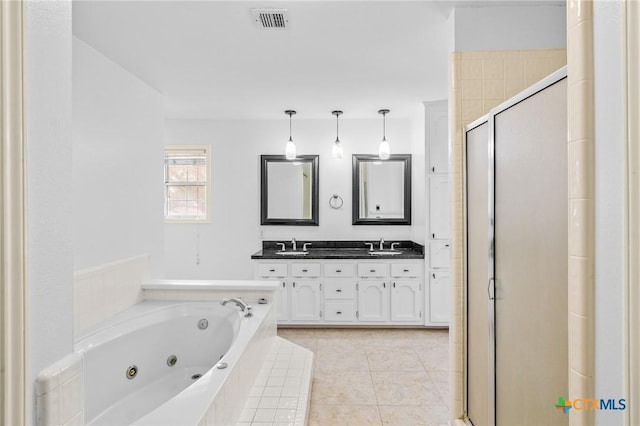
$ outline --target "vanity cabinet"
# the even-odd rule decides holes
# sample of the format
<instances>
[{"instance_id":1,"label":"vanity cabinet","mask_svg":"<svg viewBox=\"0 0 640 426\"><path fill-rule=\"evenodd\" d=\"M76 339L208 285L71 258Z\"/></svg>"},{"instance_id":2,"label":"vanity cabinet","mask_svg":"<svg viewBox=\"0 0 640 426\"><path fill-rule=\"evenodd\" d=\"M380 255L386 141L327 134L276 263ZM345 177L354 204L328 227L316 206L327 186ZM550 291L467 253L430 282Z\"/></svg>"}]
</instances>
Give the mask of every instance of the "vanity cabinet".
<instances>
[{"instance_id":1,"label":"vanity cabinet","mask_svg":"<svg viewBox=\"0 0 640 426\"><path fill-rule=\"evenodd\" d=\"M289 310L289 292L287 287L292 285L286 281L288 274L288 265L285 263L263 262L265 263L259 263L255 274L257 279L268 280L275 280L282 281L275 296L277 307L277 321L286 321L289 317L288 308Z\"/></svg>"},{"instance_id":2,"label":"vanity cabinet","mask_svg":"<svg viewBox=\"0 0 640 426\"><path fill-rule=\"evenodd\" d=\"M302 325L369 325L373 326L398 325L430 325L430 321L425 316L425 306L429 306L424 284L424 259L387 260L373 259L279 260L258 261L255 275L257 279L276 279L282 282L276 297L279 324Z\"/></svg>"},{"instance_id":3,"label":"vanity cabinet","mask_svg":"<svg viewBox=\"0 0 640 426\"><path fill-rule=\"evenodd\" d=\"M319 281L313 280L293 280L291 287L291 320L296 321L319 321L322 317L322 313L320 309L320 303L321 299L320 294L322 285Z\"/></svg>"},{"instance_id":4,"label":"vanity cabinet","mask_svg":"<svg viewBox=\"0 0 640 426\"><path fill-rule=\"evenodd\" d=\"M358 309L360 321L377 322L385 322L389 321L389 293L386 281L374 280L372 281L359 281L357 286L358 288Z\"/></svg>"},{"instance_id":5,"label":"vanity cabinet","mask_svg":"<svg viewBox=\"0 0 640 426\"><path fill-rule=\"evenodd\" d=\"M414 280L401 280L397 281L393 281L391 285L391 321L396 322L416 322L422 320L422 285L420 281Z\"/></svg>"}]
</instances>

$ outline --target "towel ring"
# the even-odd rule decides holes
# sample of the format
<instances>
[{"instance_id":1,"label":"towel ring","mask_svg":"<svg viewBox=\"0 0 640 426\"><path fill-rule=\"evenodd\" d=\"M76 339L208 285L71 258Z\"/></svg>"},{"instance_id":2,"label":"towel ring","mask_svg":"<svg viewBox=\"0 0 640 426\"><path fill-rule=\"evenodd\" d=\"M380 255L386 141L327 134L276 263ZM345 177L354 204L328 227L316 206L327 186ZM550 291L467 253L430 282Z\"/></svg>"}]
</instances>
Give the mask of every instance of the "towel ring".
<instances>
[{"instance_id":1,"label":"towel ring","mask_svg":"<svg viewBox=\"0 0 640 426\"><path fill-rule=\"evenodd\" d=\"M335 194L329 199L329 204L331 208L336 209L337 209L341 208L343 204L343 200L339 195Z\"/></svg>"}]
</instances>

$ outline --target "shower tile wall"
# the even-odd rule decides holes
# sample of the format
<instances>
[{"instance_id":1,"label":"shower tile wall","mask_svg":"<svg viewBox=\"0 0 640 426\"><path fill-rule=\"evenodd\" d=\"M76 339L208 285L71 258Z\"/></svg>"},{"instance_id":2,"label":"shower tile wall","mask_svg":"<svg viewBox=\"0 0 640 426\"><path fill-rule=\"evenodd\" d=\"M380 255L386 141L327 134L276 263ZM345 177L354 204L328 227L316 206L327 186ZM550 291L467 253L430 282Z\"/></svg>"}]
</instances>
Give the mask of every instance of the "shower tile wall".
<instances>
[{"instance_id":1,"label":"shower tile wall","mask_svg":"<svg viewBox=\"0 0 640 426\"><path fill-rule=\"evenodd\" d=\"M450 77L451 85L449 94L450 140L450 161L452 248L451 281L451 296L454 300L450 328L450 350L454 355L450 378L452 386L450 405L452 419L462 418L464 409L464 318L463 269L464 237L463 232L465 219L463 200L463 154L462 147L464 126L490 111L494 107L567 64L566 49L542 49L540 50L484 51L453 52L450 58Z\"/></svg>"}]
</instances>

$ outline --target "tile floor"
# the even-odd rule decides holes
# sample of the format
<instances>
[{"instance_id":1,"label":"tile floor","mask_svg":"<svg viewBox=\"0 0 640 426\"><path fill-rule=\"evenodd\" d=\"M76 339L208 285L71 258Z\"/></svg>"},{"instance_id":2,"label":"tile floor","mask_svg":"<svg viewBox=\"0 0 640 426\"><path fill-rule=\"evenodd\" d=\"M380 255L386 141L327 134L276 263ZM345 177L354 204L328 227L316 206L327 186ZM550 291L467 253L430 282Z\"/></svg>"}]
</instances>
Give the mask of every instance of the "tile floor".
<instances>
[{"instance_id":1,"label":"tile floor","mask_svg":"<svg viewBox=\"0 0 640 426\"><path fill-rule=\"evenodd\" d=\"M448 424L448 330L378 329L278 329L278 335L314 352L314 372L309 419L309 426L372 425L418 425L423 426Z\"/></svg>"}]
</instances>

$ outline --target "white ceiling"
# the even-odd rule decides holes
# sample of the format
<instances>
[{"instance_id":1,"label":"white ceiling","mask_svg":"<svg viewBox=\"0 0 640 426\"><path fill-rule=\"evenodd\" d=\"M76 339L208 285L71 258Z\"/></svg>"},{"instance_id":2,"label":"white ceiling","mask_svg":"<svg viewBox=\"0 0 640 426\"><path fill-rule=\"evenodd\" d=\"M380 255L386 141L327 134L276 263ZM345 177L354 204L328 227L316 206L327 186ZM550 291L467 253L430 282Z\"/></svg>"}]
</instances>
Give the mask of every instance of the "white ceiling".
<instances>
[{"instance_id":1,"label":"white ceiling","mask_svg":"<svg viewBox=\"0 0 640 426\"><path fill-rule=\"evenodd\" d=\"M285 109L297 109L299 118L328 118L332 109L344 109L343 118L378 118L377 109L391 108L390 118L406 116L423 101L445 98L447 93L447 60L453 35L448 29L442 9L433 2L364 1L352 2L300 1L292 2L253 1L203 2L178 1L75 1L73 5L73 34L163 93L168 117L193 118L283 118ZM250 10L257 7L283 7L289 10L290 30L261 30L254 27Z\"/></svg>"},{"instance_id":2,"label":"white ceiling","mask_svg":"<svg viewBox=\"0 0 640 426\"><path fill-rule=\"evenodd\" d=\"M376 118L379 108L391 108L390 118L407 117L424 101L442 99L447 97L448 53L453 47L453 24L447 21L452 7L467 4L480 5L493 2L437 1L186 1L73 1L73 34L163 93L167 116L171 118L282 118L284 109L297 109L299 118L328 118L332 109L344 109L343 118ZM260 30L253 25L251 8L275 7L289 9L290 30Z\"/></svg>"}]
</instances>

